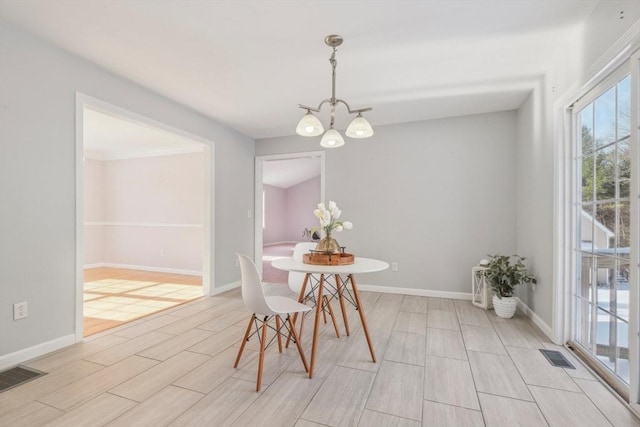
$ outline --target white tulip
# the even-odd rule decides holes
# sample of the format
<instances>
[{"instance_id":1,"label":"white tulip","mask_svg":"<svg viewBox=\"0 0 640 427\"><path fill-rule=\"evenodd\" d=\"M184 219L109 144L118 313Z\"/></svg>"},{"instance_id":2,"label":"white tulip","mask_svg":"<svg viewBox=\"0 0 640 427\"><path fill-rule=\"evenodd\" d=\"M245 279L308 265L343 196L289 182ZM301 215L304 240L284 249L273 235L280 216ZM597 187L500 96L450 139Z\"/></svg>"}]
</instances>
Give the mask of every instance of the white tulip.
<instances>
[{"instance_id":1,"label":"white tulip","mask_svg":"<svg viewBox=\"0 0 640 427\"><path fill-rule=\"evenodd\" d=\"M353 224L349 221L344 221L343 224L344 229L348 229L348 230L353 228Z\"/></svg>"},{"instance_id":2,"label":"white tulip","mask_svg":"<svg viewBox=\"0 0 640 427\"><path fill-rule=\"evenodd\" d=\"M324 203L320 203L317 206L319 207L317 208L323 211L326 210Z\"/></svg>"},{"instance_id":3,"label":"white tulip","mask_svg":"<svg viewBox=\"0 0 640 427\"><path fill-rule=\"evenodd\" d=\"M329 210L333 211L333 210L337 209L337 206L335 202L334 201L330 201L329 204Z\"/></svg>"},{"instance_id":4,"label":"white tulip","mask_svg":"<svg viewBox=\"0 0 640 427\"><path fill-rule=\"evenodd\" d=\"M321 219L321 211L320 209L316 209L313 211L314 215L315 216L319 219Z\"/></svg>"},{"instance_id":5,"label":"white tulip","mask_svg":"<svg viewBox=\"0 0 640 427\"><path fill-rule=\"evenodd\" d=\"M321 227L325 227L329 225L330 221L325 219L322 219L321 217L320 222Z\"/></svg>"},{"instance_id":6,"label":"white tulip","mask_svg":"<svg viewBox=\"0 0 640 427\"><path fill-rule=\"evenodd\" d=\"M331 213L331 214L334 219L338 219L339 218L341 214L341 210L337 209L332 210Z\"/></svg>"},{"instance_id":7,"label":"white tulip","mask_svg":"<svg viewBox=\"0 0 640 427\"><path fill-rule=\"evenodd\" d=\"M337 225L335 228L335 230L339 232L343 230L343 226L341 225Z\"/></svg>"}]
</instances>

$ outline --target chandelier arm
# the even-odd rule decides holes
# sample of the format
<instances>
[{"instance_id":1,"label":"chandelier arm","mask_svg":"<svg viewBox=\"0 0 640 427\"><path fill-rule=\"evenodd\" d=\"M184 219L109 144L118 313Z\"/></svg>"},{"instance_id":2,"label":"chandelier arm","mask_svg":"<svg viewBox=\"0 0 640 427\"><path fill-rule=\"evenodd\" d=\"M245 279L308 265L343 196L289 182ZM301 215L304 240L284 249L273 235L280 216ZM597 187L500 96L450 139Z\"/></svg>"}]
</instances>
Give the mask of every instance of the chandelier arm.
<instances>
[{"instance_id":1,"label":"chandelier arm","mask_svg":"<svg viewBox=\"0 0 640 427\"><path fill-rule=\"evenodd\" d=\"M308 110L313 111L319 113L321 110L322 106L326 103L331 103L331 99L326 99L322 101L321 102L317 108L310 107L302 104L298 104L298 106L299 108Z\"/></svg>"},{"instance_id":2,"label":"chandelier arm","mask_svg":"<svg viewBox=\"0 0 640 427\"><path fill-rule=\"evenodd\" d=\"M371 108L366 108L354 110L351 110L351 109L347 102L341 99L336 99L335 102L337 103L341 103L345 105L347 109L349 114L361 113L363 112L370 111L373 109Z\"/></svg>"}]
</instances>

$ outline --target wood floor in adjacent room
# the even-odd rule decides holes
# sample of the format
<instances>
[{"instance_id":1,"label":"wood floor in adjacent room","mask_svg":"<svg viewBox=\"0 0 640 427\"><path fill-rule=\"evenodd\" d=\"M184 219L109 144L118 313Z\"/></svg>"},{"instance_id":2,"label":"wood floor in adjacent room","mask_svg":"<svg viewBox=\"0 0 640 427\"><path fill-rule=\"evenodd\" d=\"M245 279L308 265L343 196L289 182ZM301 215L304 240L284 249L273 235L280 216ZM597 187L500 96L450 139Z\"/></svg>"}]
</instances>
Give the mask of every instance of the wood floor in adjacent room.
<instances>
[{"instance_id":1,"label":"wood floor in adjacent room","mask_svg":"<svg viewBox=\"0 0 640 427\"><path fill-rule=\"evenodd\" d=\"M203 298L91 337L81 343L23 364L49 374L0 394L0 425L13 426L167 426L366 426L562 426L640 426L638 420L565 349L552 344L530 321L521 316L506 321L465 301L361 292L378 360L373 364L355 311L349 310L351 336L336 338L330 323L322 326L314 379L307 378L294 346L279 354L276 344L268 349L265 360L262 392L254 392L257 367L257 339L250 340L238 370L232 367L250 314L244 308L238 289L218 296ZM577 370L551 367L540 352L540 348L558 349L566 354ZM311 331L306 329L302 346L309 359Z\"/></svg>"},{"instance_id":2,"label":"wood floor in adjacent room","mask_svg":"<svg viewBox=\"0 0 640 427\"><path fill-rule=\"evenodd\" d=\"M203 296L202 285L202 278L197 276L116 268L101 267L84 270L84 333L85 337L116 327L129 322L176 306Z\"/></svg>"}]
</instances>

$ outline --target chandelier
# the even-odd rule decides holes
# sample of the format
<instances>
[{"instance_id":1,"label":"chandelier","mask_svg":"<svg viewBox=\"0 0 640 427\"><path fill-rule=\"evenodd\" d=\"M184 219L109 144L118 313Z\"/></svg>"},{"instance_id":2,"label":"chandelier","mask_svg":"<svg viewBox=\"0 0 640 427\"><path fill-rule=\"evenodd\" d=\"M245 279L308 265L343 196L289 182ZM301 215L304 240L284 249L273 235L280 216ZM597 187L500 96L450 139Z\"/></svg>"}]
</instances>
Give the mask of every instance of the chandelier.
<instances>
[{"instance_id":1,"label":"chandelier","mask_svg":"<svg viewBox=\"0 0 640 427\"><path fill-rule=\"evenodd\" d=\"M297 126L296 133L302 136L311 137L317 136L324 133L321 140L320 145L326 148L336 148L345 144L344 140L340 132L334 129L335 108L338 104L342 104L346 107L349 114L357 114L347 128L345 135L351 138L367 138L373 135L373 130L370 124L362 115L363 112L369 111L373 108L367 108L352 110L344 100L336 98L336 68L337 64L336 55L337 47L341 45L343 41L342 37L338 35L328 35L325 39L325 44L332 48L333 52L329 60L332 68L332 89L331 98L325 99L315 108L299 104L298 107L307 110L306 114L302 117ZM312 112L319 113L324 104L330 105L330 128L325 132L321 122Z\"/></svg>"}]
</instances>

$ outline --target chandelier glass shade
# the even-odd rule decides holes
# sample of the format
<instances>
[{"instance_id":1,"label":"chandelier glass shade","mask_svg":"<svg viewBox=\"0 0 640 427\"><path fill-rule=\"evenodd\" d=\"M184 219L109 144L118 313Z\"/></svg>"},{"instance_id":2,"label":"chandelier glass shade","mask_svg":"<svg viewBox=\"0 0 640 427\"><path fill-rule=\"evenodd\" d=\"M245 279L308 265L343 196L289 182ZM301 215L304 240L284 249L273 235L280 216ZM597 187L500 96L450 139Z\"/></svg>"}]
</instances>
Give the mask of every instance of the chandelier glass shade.
<instances>
[{"instance_id":1,"label":"chandelier glass shade","mask_svg":"<svg viewBox=\"0 0 640 427\"><path fill-rule=\"evenodd\" d=\"M324 128L322 124L318 118L313 115L309 110L300 120L296 129L296 133L303 136L307 136L311 137L320 135L324 132Z\"/></svg>"},{"instance_id":2,"label":"chandelier glass shade","mask_svg":"<svg viewBox=\"0 0 640 427\"><path fill-rule=\"evenodd\" d=\"M320 145L326 148L336 148L341 146L345 144L345 142L341 134L337 130L333 129L328 129L324 134L321 140Z\"/></svg>"},{"instance_id":3,"label":"chandelier glass shade","mask_svg":"<svg viewBox=\"0 0 640 427\"><path fill-rule=\"evenodd\" d=\"M298 107L306 110L306 114L301 118L296 128L296 133L302 136L311 137L320 135L324 133L320 143L322 147L329 148L336 148L342 146L345 142L340 132L334 129L335 109L338 104L342 104L346 107L349 114L358 114L347 127L346 136L352 138L367 138L373 135L373 130L370 124L362 115L363 112L370 111L372 108L367 108L352 110L347 103L343 100L336 98L335 94L336 84L336 68L337 64L336 55L337 47L341 45L343 41L342 37L338 35L330 35L325 38L325 44L332 48L333 52L329 60L332 67L332 93L330 98L324 100L315 108L299 104ZM312 112L319 113L324 104L328 104L330 108L330 128L325 132L322 123Z\"/></svg>"}]
</instances>

